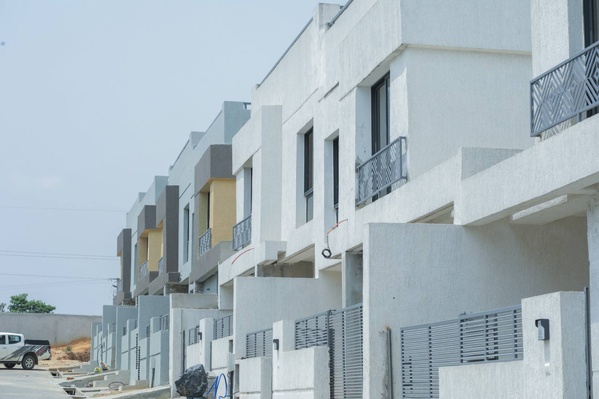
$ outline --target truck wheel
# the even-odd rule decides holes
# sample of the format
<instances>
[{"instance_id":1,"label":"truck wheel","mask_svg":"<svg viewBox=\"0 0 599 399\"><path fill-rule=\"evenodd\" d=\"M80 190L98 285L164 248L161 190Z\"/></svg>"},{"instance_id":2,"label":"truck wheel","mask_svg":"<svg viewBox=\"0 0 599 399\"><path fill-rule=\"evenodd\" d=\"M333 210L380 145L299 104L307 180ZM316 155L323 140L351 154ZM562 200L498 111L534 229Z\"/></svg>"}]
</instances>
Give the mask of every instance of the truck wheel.
<instances>
[{"instance_id":1,"label":"truck wheel","mask_svg":"<svg viewBox=\"0 0 599 399\"><path fill-rule=\"evenodd\" d=\"M11 369L15 367L16 363L5 363L4 365L7 369Z\"/></svg>"},{"instance_id":2,"label":"truck wheel","mask_svg":"<svg viewBox=\"0 0 599 399\"><path fill-rule=\"evenodd\" d=\"M21 363L23 369L26 370L31 370L34 368L35 364L35 359L33 356L34 355L29 355L25 355Z\"/></svg>"}]
</instances>

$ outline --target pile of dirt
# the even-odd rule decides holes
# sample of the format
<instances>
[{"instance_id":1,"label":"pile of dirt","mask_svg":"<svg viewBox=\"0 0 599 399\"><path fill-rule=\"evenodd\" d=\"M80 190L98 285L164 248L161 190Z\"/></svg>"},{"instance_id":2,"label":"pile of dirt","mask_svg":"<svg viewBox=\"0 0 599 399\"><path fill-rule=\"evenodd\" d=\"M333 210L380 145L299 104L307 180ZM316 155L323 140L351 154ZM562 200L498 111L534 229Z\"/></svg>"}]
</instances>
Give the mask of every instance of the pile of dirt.
<instances>
[{"instance_id":1,"label":"pile of dirt","mask_svg":"<svg viewBox=\"0 0 599 399\"><path fill-rule=\"evenodd\" d=\"M90 357L91 340L88 338L82 338L61 346L52 346L52 360L44 360L40 361L40 367L50 368L69 367L76 366L89 361Z\"/></svg>"}]
</instances>

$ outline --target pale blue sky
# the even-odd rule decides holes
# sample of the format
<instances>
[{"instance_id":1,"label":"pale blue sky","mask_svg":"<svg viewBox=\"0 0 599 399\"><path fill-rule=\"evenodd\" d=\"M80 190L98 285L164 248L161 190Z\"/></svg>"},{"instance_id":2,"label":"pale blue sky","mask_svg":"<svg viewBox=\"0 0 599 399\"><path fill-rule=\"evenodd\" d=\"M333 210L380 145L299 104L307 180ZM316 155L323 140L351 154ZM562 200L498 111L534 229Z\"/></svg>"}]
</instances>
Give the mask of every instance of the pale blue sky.
<instances>
[{"instance_id":1,"label":"pale blue sky","mask_svg":"<svg viewBox=\"0 0 599 399\"><path fill-rule=\"evenodd\" d=\"M117 257L107 260L51 258L51 253L115 256L117 235L124 226L125 215L138 193L148 188L154 175L165 175L192 130L203 131L209 126L225 100L249 101L253 85L259 83L308 21L318 0L94 0L0 0L0 253L0 302L8 302L11 295L27 292L31 299L40 299L57 307L55 313L76 314L101 314L102 305L112 303L111 283L105 279L120 275ZM95 281L32 276L72 276L100 279ZM103 211L73 211L25 208L93 209Z\"/></svg>"}]
</instances>

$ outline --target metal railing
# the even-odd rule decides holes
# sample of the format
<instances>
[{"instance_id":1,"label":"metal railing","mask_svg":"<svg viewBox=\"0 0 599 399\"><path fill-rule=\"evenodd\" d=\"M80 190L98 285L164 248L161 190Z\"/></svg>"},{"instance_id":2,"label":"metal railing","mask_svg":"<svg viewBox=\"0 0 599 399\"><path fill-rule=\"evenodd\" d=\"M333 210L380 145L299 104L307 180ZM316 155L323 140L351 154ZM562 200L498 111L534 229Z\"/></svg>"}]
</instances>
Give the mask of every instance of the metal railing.
<instances>
[{"instance_id":1,"label":"metal railing","mask_svg":"<svg viewBox=\"0 0 599 399\"><path fill-rule=\"evenodd\" d=\"M199 253L200 257L202 255L212 248L212 229L210 228L200 236L199 241Z\"/></svg>"},{"instance_id":2,"label":"metal railing","mask_svg":"<svg viewBox=\"0 0 599 399\"><path fill-rule=\"evenodd\" d=\"M523 345L521 305L474 314L463 315L458 319L424 325L401 328L401 339L402 394L404 399L421 398L439 398L439 367L498 361L523 360Z\"/></svg>"},{"instance_id":3,"label":"metal railing","mask_svg":"<svg viewBox=\"0 0 599 399\"><path fill-rule=\"evenodd\" d=\"M169 330L170 320L170 315L168 314L166 314L160 317L160 330L163 331L167 331Z\"/></svg>"},{"instance_id":4,"label":"metal railing","mask_svg":"<svg viewBox=\"0 0 599 399\"><path fill-rule=\"evenodd\" d=\"M229 315L214 320L214 325L213 336L215 340L218 339L230 336L233 334L232 327L232 321L233 315Z\"/></svg>"},{"instance_id":5,"label":"metal railing","mask_svg":"<svg viewBox=\"0 0 599 399\"><path fill-rule=\"evenodd\" d=\"M599 105L599 41L579 53L532 80L530 84L531 100L531 136L538 136L543 132L587 111Z\"/></svg>"},{"instance_id":6,"label":"metal railing","mask_svg":"<svg viewBox=\"0 0 599 399\"><path fill-rule=\"evenodd\" d=\"M363 314L362 305L358 304L350 307L338 310L332 310L295 321L295 350L317 346L329 346L330 398L363 398Z\"/></svg>"},{"instance_id":7,"label":"metal railing","mask_svg":"<svg viewBox=\"0 0 599 399\"><path fill-rule=\"evenodd\" d=\"M401 180L407 180L407 137L400 137L379 151L370 158L357 167L356 173L357 179L356 203L358 206L374 196L379 194Z\"/></svg>"},{"instance_id":8,"label":"metal railing","mask_svg":"<svg viewBox=\"0 0 599 399\"><path fill-rule=\"evenodd\" d=\"M271 327L270 329L266 329L247 334L246 339L246 358L263 357L272 357L273 345L272 338L273 340L273 331Z\"/></svg>"},{"instance_id":9,"label":"metal railing","mask_svg":"<svg viewBox=\"0 0 599 399\"><path fill-rule=\"evenodd\" d=\"M188 345L190 345L197 344L199 341L199 325L198 325L194 327L188 330Z\"/></svg>"},{"instance_id":10,"label":"metal railing","mask_svg":"<svg viewBox=\"0 0 599 399\"><path fill-rule=\"evenodd\" d=\"M251 215L250 215L235 225L232 232L233 238L233 250L237 251L247 244L251 241Z\"/></svg>"},{"instance_id":11,"label":"metal railing","mask_svg":"<svg viewBox=\"0 0 599 399\"><path fill-rule=\"evenodd\" d=\"M148 272L148 261L145 261L141 266L140 264L139 273L140 279L142 279L147 276Z\"/></svg>"},{"instance_id":12,"label":"metal railing","mask_svg":"<svg viewBox=\"0 0 599 399\"><path fill-rule=\"evenodd\" d=\"M158 262L158 267L159 275L161 275L165 273L166 272L165 265L165 258L163 257L161 257Z\"/></svg>"}]
</instances>

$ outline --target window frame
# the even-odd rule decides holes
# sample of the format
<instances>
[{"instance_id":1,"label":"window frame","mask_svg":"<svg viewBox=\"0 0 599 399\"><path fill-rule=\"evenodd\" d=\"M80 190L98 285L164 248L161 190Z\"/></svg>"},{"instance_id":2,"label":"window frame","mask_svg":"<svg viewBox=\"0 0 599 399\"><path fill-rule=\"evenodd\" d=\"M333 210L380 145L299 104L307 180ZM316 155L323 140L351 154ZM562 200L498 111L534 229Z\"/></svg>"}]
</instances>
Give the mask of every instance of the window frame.
<instances>
[{"instance_id":1,"label":"window frame","mask_svg":"<svg viewBox=\"0 0 599 399\"><path fill-rule=\"evenodd\" d=\"M304 185L303 189L305 201L305 222L309 222L313 219L314 199L313 200L314 186L314 136L312 127L303 135L304 151L304 163L303 167L304 179Z\"/></svg>"},{"instance_id":2,"label":"window frame","mask_svg":"<svg viewBox=\"0 0 599 399\"><path fill-rule=\"evenodd\" d=\"M332 140L332 151L333 183L333 206L335 210L336 222L338 222L339 218L338 216L339 212L339 135L336 138Z\"/></svg>"},{"instance_id":3,"label":"window frame","mask_svg":"<svg viewBox=\"0 0 599 399\"><path fill-rule=\"evenodd\" d=\"M373 155L385 147L390 143L390 73L388 73L374 84L371 89L371 116L372 120L371 135L371 155ZM385 117L386 123L385 140L384 144L380 142L381 134L381 129L379 117L381 108L381 102L378 95L381 88L385 88L385 105L384 105L386 114Z\"/></svg>"}]
</instances>

